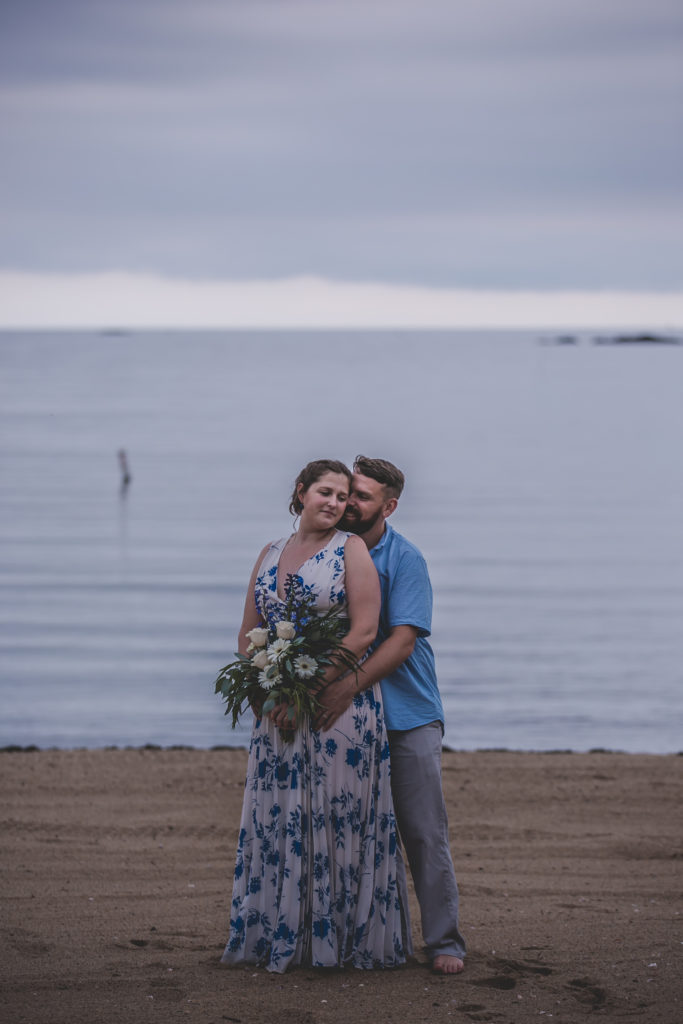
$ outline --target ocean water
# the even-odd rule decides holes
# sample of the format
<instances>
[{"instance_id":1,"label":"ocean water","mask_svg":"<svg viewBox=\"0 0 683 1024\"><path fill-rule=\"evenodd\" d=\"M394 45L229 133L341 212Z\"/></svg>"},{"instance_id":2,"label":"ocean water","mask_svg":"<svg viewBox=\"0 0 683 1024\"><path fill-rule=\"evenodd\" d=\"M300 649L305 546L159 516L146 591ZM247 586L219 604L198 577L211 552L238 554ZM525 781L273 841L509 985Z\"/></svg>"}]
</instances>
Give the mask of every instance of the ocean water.
<instances>
[{"instance_id":1,"label":"ocean water","mask_svg":"<svg viewBox=\"0 0 683 1024\"><path fill-rule=\"evenodd\" d=\"M446 744L457 749L501 747L526 750L607 748L659 754L683 749L683 485L679 466L683 427L683 346L597 346L586 333L575 345L544 344L536 334L521 332L407 332L17 333L0 333L0 701L0 744L70 747L137 744L244 745L249 723L233 731L212 688L217 669L232 657L250 569L264 542L289 532L288 497L295 474L310 457L352 458L357 453L387 457L405 470L408 485L392 523L424 550L434 585L433 641L446 713ZM122 493L116 451L126 449L133 481Z\"/></svg>"}]
</instances>

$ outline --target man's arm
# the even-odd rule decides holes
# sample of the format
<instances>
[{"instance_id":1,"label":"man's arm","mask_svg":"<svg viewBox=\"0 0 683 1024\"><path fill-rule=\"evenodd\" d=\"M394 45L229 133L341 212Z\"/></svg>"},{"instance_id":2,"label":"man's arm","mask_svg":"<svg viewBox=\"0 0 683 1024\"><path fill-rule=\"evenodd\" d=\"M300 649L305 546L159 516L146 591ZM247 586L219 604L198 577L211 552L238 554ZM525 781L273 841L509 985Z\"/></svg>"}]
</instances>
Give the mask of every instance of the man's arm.
<instances>
[{"instance_id":1,"label":"man's arm","mask_svg":"<svg viewBox=\"0 0 683 1024\"><path fill-rule=\"evenodd\" d=\"M318 696L321 709L316 717L314 728L327 730L350 705L355 695L389 675L409 657L413 650L419 632L415 627L408 625L398 625L393 628L387 637L358 669L357 675L352 672L328 685ZM321 722L325 718L324 728Z\"/></svg>"}]
</instances>

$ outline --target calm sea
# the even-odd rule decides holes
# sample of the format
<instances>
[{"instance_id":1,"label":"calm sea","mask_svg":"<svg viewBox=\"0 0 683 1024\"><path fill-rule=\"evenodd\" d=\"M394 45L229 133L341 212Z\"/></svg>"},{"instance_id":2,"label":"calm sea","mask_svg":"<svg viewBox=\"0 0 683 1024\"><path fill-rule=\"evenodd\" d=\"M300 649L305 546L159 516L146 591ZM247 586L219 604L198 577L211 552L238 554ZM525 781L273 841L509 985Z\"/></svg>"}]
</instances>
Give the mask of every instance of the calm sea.
<instances>
[{"instance_id":1,"label":"calm sea","mask_svg":"<svg viewBox=\"0 0 683 1024\"><path fill-rule=\"evenodd\" d=\"M0 743L64 747L138 744L243 745L248 729L232 731L212 688L216 670L232 657L248 575L263 543L289 532L288 495L299 467L313 457L386 456L404 469L409 483L392 523L420 546L430 565L435 597L433 640L446 712L446 743L454 748L573 749L605 748L660 753L683 749L683 490L680 449L683 432L683 346L595 345L588 333L572 345L548 344L531 332L423 332L0 333L1 523L0 637L2 721ZM125 494L120 491L117 450L124 448L133 478Z\"/></svg>"}]
</instances>

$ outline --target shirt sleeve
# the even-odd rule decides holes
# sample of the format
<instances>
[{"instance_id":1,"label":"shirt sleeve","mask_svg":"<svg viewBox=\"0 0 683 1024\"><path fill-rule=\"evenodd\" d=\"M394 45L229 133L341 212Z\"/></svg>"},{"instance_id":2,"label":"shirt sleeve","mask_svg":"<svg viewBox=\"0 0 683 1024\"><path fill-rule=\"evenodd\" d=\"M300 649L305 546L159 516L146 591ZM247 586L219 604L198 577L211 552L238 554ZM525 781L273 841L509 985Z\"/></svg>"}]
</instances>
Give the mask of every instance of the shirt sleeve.
<instances>
[{"instance_id":1,"label":"shirt sleeve","mask_svg":"<svg viewBox=\"0 0 683 1024\"><path fill-rule=\"evenodd\" d=\"M402 552L397 568L394 572L388 596L388 608L387 623L390 629L400 625L409 625L417 629L419 636L426 637L431 634L432 600L432 589L425 560L416 550L408 549Z\"/></svg>"}]
</instances>

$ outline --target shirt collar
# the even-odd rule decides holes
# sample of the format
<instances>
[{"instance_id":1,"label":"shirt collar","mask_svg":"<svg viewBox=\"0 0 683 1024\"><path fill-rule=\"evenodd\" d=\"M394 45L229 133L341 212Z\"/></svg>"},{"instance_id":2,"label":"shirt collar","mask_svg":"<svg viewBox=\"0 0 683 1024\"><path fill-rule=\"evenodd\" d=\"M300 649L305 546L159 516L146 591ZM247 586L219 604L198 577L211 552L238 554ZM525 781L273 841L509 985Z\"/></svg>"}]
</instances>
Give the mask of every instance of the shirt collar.
<instances>
[{"instance_id":1,"label":"shirt collar","mask_svg":"<svg viewBox=\"0 0 683 1024\"><path fill-rule=\"evenodd\" d=\"M385 529L380 539L374 547L370 551L371 555L381 550L388 541L390 534L393 530L392 526L385 520Z\"/></svg>"}]
</instances>

